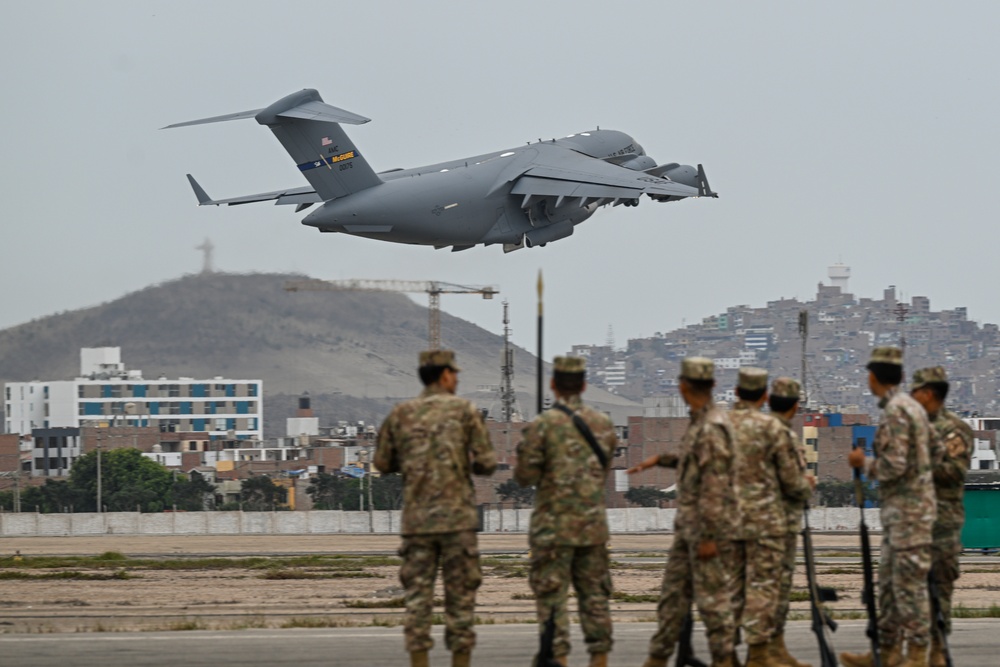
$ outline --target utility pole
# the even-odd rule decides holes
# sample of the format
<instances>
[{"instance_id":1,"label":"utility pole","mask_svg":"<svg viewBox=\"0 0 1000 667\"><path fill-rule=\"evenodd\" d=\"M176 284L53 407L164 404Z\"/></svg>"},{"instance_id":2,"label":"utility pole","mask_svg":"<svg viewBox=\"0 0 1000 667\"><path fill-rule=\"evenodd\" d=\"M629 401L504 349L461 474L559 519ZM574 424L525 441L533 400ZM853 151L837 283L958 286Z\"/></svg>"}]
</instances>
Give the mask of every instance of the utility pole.
<instances>
[{"instance_id":1,"label":"utility pole","mask_svg":"<svg viewBox=\"0 0 1000 667\"><path fill-rule=\"evenodd\" d=\"M904 329L903 327L909 310L902 302L898 302L894 310L896 317L896 319L900 326L900 348L905 358L906 343Z\"/></svg>"},{"instance_id":2,"label":"utility pole","mask_svg":"<svg viewBox=\"0 0 1000 667\"><path fill-rule=\"evenodd\" d=\"M100 432L99 429L96 436L97 442L96 448L97 450L97 473L96 477L97 485L96 495L97 507L97 512L102 513L102 460L102 446Z\"/></svg>"},{"instance_id":3,"label":"utility pole","mask_svg":"<svg viewBox=\"0 0 1000 667\"><path fill-rule=\"evenodd\" d=\"M808 311L804 309L799 311L798 324L798 329L801 340L801 378L803 407L808 408L807 374L806 360L806 356L808 333Z\"/></svg>"},{"instance_id":4,"label":"utility pole","mask_svg":"<svg viewBox=\"0 0 1000 667\"><path fill-rule=\"evenodd\" d=\"M418 292L428 293L429 302L429 331L428 340L430 349L441 349L440 294L480 294L483 299L491 299L500 292L495 286L467 286L435 281L377 280L356 279L327 281L314 279L288 281L283 288L287 291L368 291L413 293Z\"/></svg>"}]
</instances>

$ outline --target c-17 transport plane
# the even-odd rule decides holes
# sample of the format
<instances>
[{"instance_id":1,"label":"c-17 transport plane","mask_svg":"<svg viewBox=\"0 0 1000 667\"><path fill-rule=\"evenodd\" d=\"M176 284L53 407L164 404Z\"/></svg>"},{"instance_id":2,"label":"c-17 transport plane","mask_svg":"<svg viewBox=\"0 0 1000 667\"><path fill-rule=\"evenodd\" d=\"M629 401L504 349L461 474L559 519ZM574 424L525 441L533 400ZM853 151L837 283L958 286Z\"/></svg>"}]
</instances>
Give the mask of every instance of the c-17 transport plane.
<instances>
[{"instance_id":1,"label":"c-17 transport plane","mask_svg":"<svg viewBox=\"0 0 1000 667\"><path fill-rule=\"evenodd\" d=\"M375 172L342 128L343 124L366 124L370 119L324 103L317 90L306 89L287 96L264 108L170 125L169 128L250 118L270 128L310 185L226 199L212 199L191 175L187 176L200 205L233 205L272 200L281 205L296 205L296 213L316 204L320 206L301 221L323 232L335 232L385 241L464 250L479 244L502 244L505 252L527 247L543 246L572 235L575 227L606 205L636 206L643 194L660 203L695 197L714 196L701 165L657 164L632 137L620 131L598 129L500 151L421 167Z\"/></svg>"}]
</instances>

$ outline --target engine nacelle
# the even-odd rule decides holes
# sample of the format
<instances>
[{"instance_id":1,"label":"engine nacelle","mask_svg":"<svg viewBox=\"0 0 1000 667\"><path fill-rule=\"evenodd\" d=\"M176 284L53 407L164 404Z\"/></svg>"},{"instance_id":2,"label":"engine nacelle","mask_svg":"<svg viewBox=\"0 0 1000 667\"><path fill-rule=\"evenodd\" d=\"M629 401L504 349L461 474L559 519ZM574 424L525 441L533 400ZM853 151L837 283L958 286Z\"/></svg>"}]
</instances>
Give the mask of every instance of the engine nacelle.
<instances>
[{"instance_id":1,"label":"engine nacelle","mask_svg":"<svg viewBox=\"0 0 1000 667\"><path fill-rule=\"evenodd\" d=\"M584 221L593 215L598 207L598 203L594 202L581 207L579 198L574 197L563 200L558 207L553 206L558 201L547 198L532 205L527 211L530 222L532 226L541 228L555 223L568 222L574 225Z\"/></svg>"},{"instance_id":2,"label":"engine nacelle","mask_svg":"<svg viewBox=\"0 0 1000 667\"><path fill-rule=\"evenodd\" d=\"M524 242L527 247L532 247L544 245L547 243L565 238L573 234L574 226L572 222L568 221L563 221L527 232L524 237Z\"/></svg>"},{"instance_id":3,"label":"engine nacelle","mask_svg":"<svg viewBox=\"0 0 1000 667\"><path fill-rule=\"evenodd\" d=\"M644 171L656 167L656 161L646 155L640 155L625 162L620 163L619 166L633 170L640 171Z\"/></svg>"},{"instance_id":4,"label":"engine nacelle","mask_svg":"<svg viewBox=\"0 0 1000 667\"><path fill-rule=\"evenodd\" d=\"M699 188L700 186L698 171L695 167L688 165L679 165L660 174L660 175L668 178L675 182L695 188Z\"/></svg>"}]
</instances>

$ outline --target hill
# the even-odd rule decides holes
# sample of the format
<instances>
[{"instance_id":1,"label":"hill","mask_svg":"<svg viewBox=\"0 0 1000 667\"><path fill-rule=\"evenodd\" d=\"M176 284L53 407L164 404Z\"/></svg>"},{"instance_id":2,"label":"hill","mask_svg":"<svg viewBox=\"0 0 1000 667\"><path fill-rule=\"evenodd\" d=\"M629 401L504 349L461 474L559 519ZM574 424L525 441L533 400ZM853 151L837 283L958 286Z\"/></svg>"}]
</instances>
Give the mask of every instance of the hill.
<instances>
[{"instance_id":1,"label":"hill","mask_svg":"<svg viewBox=\"0 0 1000 667\"><path fill-rule=\"evenodd\" d=\"M395 400L416 394L420 387L415 368L418 351L426 348L428 311L402 294L369 292L285 292L283 283L303 276L286 274L193 274L141 290L99 306L53 315L0 331L0 382L67 379L78 375L80 347L120 346L126 368L142 370L146 378L167 377L262 379L265 392L265 429L272 436L284 430L283 418L294 413L297 395L308 391L323 426L337 419L377 421ZM502 338L473 324L441 312L443 345L456 350L462 369L460 393L472 395L483 408L494 402L490 392L475 391L479 386L499 384ZM527 408L534 389L534 356L520 348L515 351L515 381L522 407ZM590 397L614 410L635 408L631 402L597 390Z\"/></svg>"}]
</instances>

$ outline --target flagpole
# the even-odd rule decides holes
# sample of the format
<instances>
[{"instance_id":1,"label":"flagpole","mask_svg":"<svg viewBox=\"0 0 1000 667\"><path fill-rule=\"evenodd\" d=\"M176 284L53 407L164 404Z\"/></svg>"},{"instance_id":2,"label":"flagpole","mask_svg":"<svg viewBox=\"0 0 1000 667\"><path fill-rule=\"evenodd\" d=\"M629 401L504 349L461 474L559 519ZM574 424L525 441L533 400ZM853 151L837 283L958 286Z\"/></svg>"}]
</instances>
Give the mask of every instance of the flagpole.
<instances>
[{"instance_id":1,"label":"flagpole","mask_svg":"<svg viewBox=\"0 0 1000 667\"><path fill-rule=\"evenodd\" d=\"M543 336L543 283L542 272L540 268L538 275L537 287L538 299L537 332L537 412L539 415L543 410L543 381L544 377Z\"/></svg>"}]
</instances>

